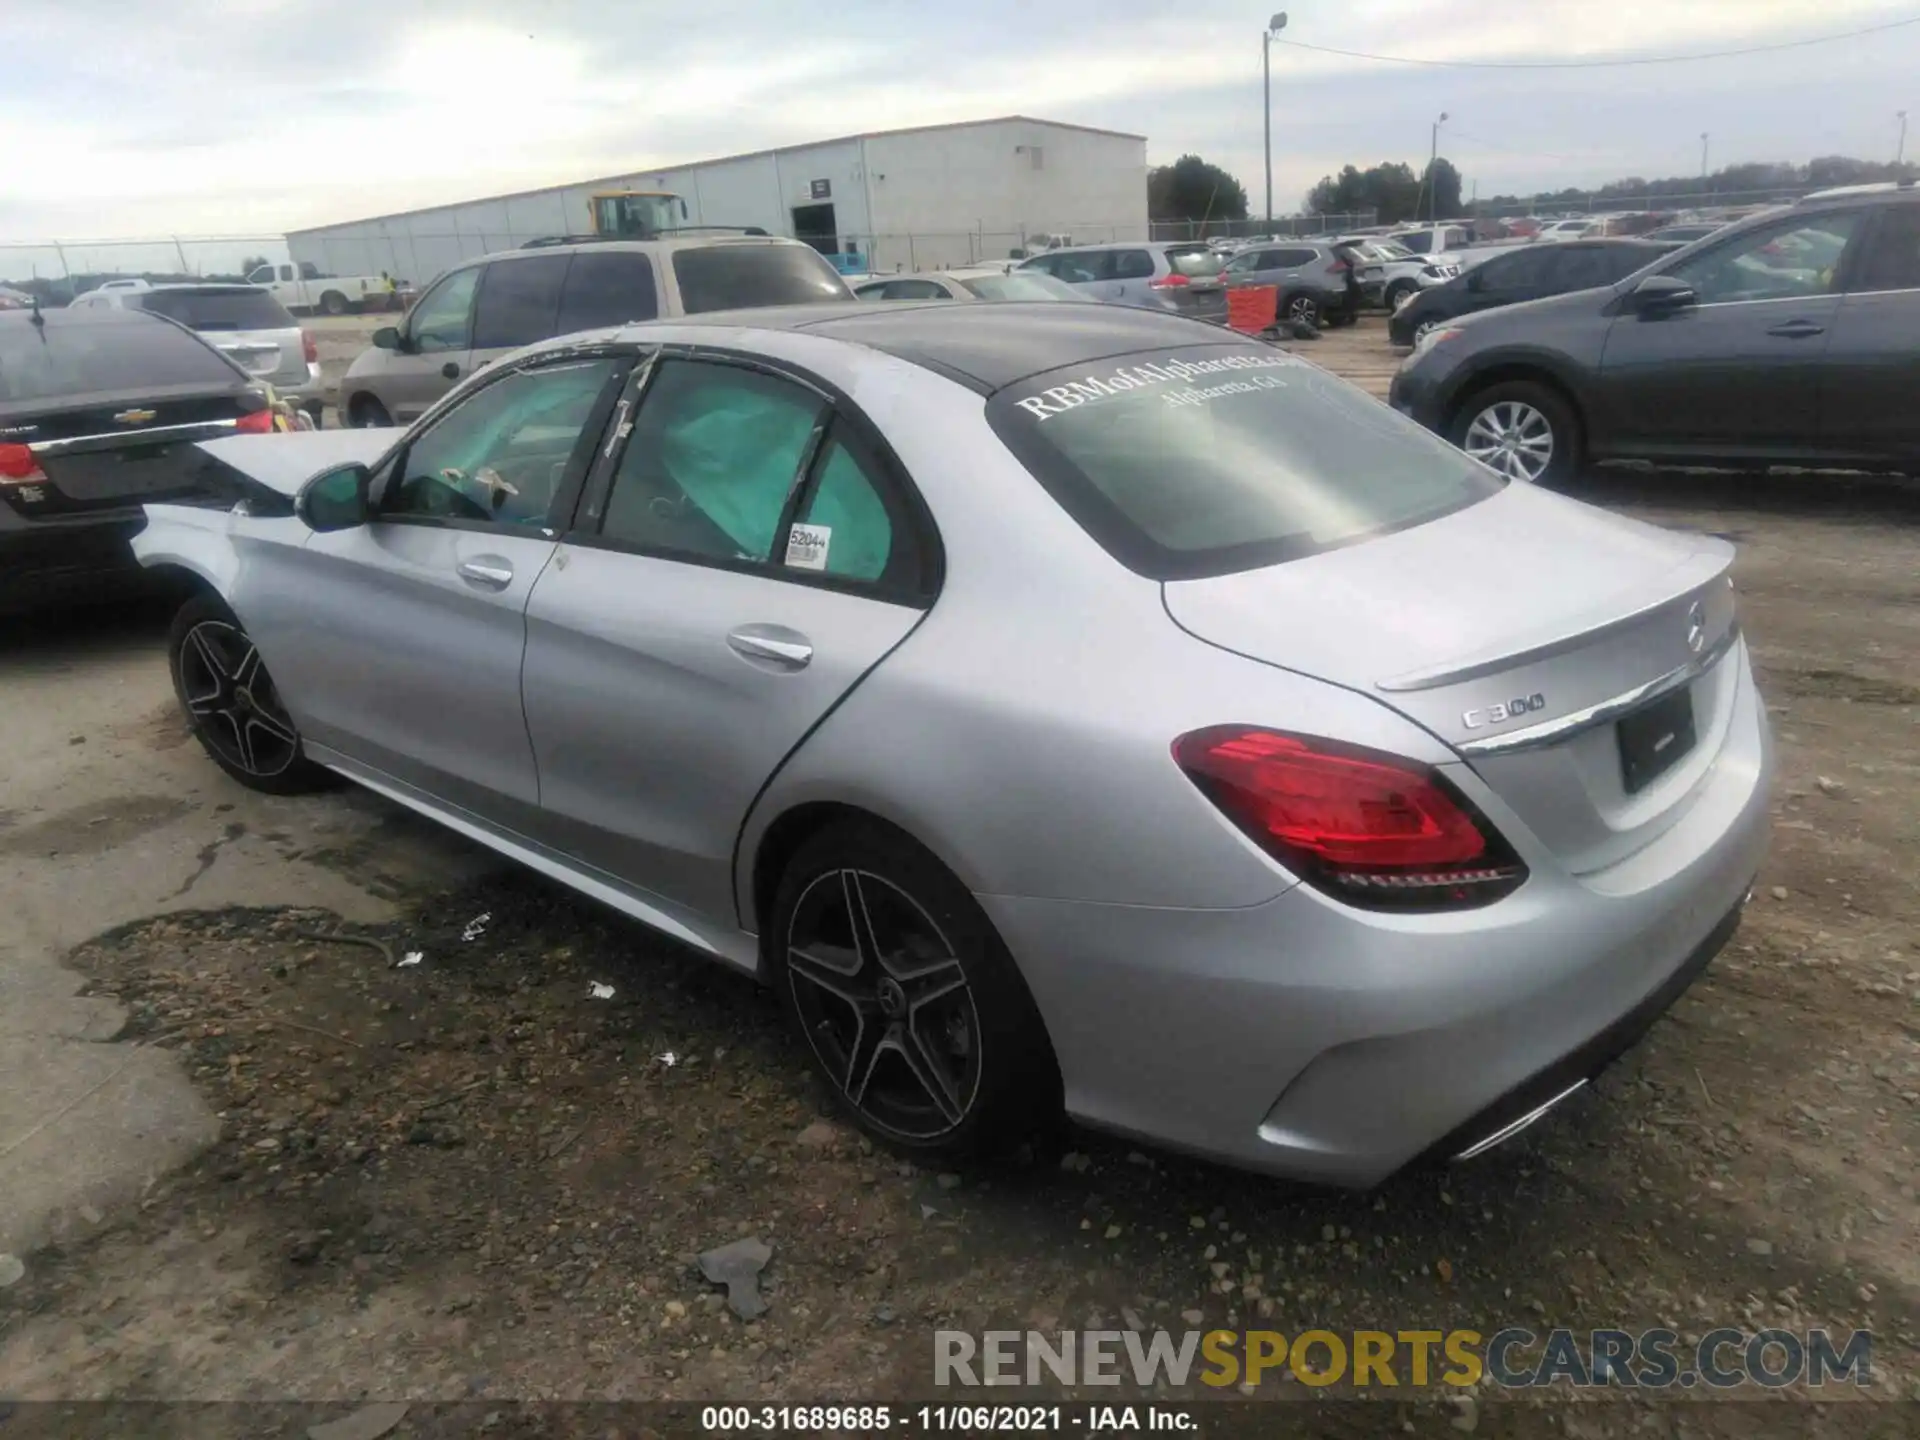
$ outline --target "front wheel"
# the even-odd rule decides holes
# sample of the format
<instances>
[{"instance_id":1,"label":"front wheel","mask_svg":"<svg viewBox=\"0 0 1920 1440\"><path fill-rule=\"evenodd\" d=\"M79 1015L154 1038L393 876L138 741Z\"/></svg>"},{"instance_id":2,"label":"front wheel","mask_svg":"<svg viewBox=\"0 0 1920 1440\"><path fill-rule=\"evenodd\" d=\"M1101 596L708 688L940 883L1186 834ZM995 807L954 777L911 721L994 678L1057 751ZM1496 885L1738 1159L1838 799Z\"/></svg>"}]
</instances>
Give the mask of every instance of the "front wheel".
<instances>
[{"instance_id":1,"label":"front wheel","mask_svg":"<svg viewBox=\"0 0 1920 1440\"><path fill-rule=\"evenodd\" d=\"M362 394L354 396L348 404L346 413L347 423L351 428L377 428L390 427L393 423L390 415L380 401L372 395Z\"/></svg>"},{"instance_id":2,"label":"front wheel","mask_svg":"<svg viewBox=\"0 0 1920 1440\"><path fill-rule=\"evenodd\" d=\"M920 1156L968 1156L1004 1147L1058 1116L1061 1085L1044 1026L1014 962L972 895L938 861L904 835L873 822L849 822L821 831L802 846L782 877L770 918L770 971L780 997L811 1048L817 1068L859 1125L897 1149Z\"/></svg>"},{"instance_id":3,"label":"front wheel","mask_svg":"<svg viewBox=\"0 0 1920 1440\"><path fill-rule=\"evenodd\" d=\"M1468 398L1456 415L1449 437L1464 451L1510 479L1537 484L1557 484L1570 478L1578 463L1581 443L1577 419L1567 401L1551 387L1528 380L1495 385Z\"/></svg>"},{"instance_id":4,"label":"front wheel","mask_svg":"<svg viewBox=\"0 0 1920 1440\"><path fill-rule=\"evenodd\" d=\"M330 773L306 758L298 730L285 709L257 649L231 611L215 597L203 594L188 601L174 617L168 643L170 670L177 697L195 737L219 767L248 789L281 796L324 788L331 780Z\"/></svg>"},{"instance_id":5,"label":"front wheel","mask_svg":"<svg viewBox=\"0 0 1920 1440\"><path fill-rule=\"evenodd\" d=\"M1388 311L1397 311L1401 306L1410 301L1419 288L1415 282L1400 279L1388 287L1384 298Z\"/></svg>"}]
</instances>

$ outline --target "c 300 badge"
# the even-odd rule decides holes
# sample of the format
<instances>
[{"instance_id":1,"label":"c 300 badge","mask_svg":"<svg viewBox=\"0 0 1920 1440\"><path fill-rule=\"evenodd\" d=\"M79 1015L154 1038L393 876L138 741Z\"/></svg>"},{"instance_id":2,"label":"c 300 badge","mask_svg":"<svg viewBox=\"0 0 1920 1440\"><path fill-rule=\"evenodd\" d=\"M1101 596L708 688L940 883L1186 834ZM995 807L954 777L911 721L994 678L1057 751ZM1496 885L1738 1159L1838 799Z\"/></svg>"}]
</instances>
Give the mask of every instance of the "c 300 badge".
<instances>
[{"instance_id":1,"label":"c 300 badge","mask_svg":"<svg viewBox=\"0 0 1920 1440\"><path fill-rule=\"evenodd\" d=\"M1530 695L1516 697L1505 702L1465 711L1462 717L1463 726L1470 730L1503 723L1544 709L1547 703L1544 693L1537 692Z\"/></svg>"}]
</instances>

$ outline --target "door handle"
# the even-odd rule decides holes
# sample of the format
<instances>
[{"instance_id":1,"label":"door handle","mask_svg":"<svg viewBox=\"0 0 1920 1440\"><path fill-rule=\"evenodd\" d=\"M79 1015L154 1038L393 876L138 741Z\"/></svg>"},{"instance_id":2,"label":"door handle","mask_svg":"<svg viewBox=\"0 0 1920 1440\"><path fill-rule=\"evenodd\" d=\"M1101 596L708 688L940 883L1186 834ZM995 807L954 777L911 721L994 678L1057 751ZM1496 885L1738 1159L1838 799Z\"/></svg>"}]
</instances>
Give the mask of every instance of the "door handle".
<instances>
[{"instance_id":1,"label":"door handle","mask_svg":"<svg viewBox=\"0 0 1920 1440\"><path fill-rule=\"evenodd\" d=\"M1806 320L1794 320L1772 328L1767 331L1770 336L1792 339L1808 338L1825 333L1825 327Z\"/></svg>"},{"instance_id":2,"label":"door handle","mask_svg":"<svg viewBox=\"0 0 1920 1440\"><path fill-rule=\"evenodd\" d=\"M468 582L483 588L498 590L506 588L513 580L514 572L510 563L498 556L483 556L460 561L456 568L459 575Z\"/></svg>"},{"instance_id":3,"label":"door handle","mask_svg":"<svg viewBox=\"0 0 1920 1440\"><path fill-rule=\"evenodd\" d=\"M765 660L786 668L803 669L812 659L813 648L804 636L783 627L748 625L729 632L727 642L735 652L751 660Z\"/></svg>"},{"instance_id":4,"label":"door handle","mask_svg":"<svg viewBox=\"0 0 1920 1440\"><path fill-rule=\"evenodd\" d=\"M449 361L442 365L441 374L448 379L457 379L460 373L460 369L457 363Z\"/></svg>"}]
</instances>

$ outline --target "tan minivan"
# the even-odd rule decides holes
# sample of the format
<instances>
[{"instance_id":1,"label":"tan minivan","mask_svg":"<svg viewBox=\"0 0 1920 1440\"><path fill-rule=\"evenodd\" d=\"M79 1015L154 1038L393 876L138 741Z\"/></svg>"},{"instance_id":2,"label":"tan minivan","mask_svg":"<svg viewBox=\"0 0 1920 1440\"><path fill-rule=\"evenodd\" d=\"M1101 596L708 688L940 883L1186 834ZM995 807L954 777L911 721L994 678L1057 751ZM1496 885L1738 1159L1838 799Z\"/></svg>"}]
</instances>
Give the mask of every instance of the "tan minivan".
<instances>
[{"instance_id":1,"label":"tan minivan","mask_svg":"<svg viewBox=\"0 0 1920 1440\"><path fill-rule=\"evenodd\" d=\"M465 261L441 274L422 294L400 325L375 331L372 346L356 358L341 382L339 404L344 424L359 427L405 424L420 416L467 374L516 349L553 336L640 321L731 309L853 299L839 273L815 250L796 240L765 236L704 234L664 240L547 242Z\"/></svg>"}]
</instances>

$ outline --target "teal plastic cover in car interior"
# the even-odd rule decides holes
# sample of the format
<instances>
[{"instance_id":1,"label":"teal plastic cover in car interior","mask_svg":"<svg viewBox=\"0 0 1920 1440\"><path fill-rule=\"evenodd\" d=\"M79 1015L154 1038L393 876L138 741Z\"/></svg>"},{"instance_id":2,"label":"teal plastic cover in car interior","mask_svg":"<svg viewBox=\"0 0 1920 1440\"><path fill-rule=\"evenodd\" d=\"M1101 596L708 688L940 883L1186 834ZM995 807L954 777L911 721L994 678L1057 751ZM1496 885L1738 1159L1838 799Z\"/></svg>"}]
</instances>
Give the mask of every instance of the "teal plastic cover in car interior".
<instances>
[{"instance_id":1,"label":"teal plastic cover in car interior","mask_svg":"<svg viewBox=\"0 0 1920 1440\"><path fill-rule=\"evenodd\" d=\"M769 557L782 510L818 411L799 402L803 392L773 393L718 383L685 396L681 409L663 426L663 460L669 474L685 495L749 557ZM827 573L861 579L877 579L885 569L892 538L884 505L852 457L836 444L825 458L816 495L802 519L808 524L831 529L824 568Z\"/></svg>"}]
</instances>

